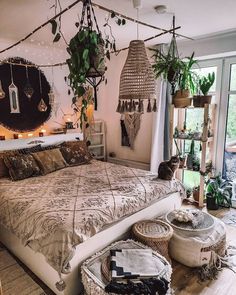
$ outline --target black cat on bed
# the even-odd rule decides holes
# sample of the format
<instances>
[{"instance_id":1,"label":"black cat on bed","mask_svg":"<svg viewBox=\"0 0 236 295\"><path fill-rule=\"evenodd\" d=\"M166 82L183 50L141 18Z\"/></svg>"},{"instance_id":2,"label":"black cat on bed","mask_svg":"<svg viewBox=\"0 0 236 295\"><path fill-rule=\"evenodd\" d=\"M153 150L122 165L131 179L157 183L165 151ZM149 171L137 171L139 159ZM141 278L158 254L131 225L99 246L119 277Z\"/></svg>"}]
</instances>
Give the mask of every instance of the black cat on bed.
<instances>
[{"instance_id":1,"label":"black cat on bed","mask_svg":"<svg viewBox=\"0 0 236 295\"><path fill-rule=\"evenodd\" d=\"M168 161L161 162L158 169L158 178L165 180L172 180L174 173L177 169L179 165L179 157L177 156L172 156L170 160Z\"/></svg>"}]
</instances>

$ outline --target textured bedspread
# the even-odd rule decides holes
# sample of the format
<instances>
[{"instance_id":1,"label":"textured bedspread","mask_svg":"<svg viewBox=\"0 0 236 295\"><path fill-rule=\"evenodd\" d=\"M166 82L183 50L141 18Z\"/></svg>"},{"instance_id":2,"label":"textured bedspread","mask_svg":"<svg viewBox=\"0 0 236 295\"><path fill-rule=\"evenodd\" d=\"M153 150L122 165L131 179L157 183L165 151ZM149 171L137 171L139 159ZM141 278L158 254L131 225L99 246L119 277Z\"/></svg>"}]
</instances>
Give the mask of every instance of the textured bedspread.
<instances>
[{"instance_id":1,"label":"textured bedspread","mask_svg":"<svg viewBox=\"0 0 236 295\"><path fill-rule=\"evenodd\" d=\"M49 264L60 273L69 271L69 262L73 255L76 246L103 229L103 227L140 210L176 191L184 192L182 186L178 181L163 181L155 179L155 175L149 172L93 160L91 164L74 167L69 167L44 176L26 179L21 181L13 182L8 179L0 179L0 223L22 240L25 245L29 245L32 249L41 253L45 256Z\"/></svg>"}]
</instances>

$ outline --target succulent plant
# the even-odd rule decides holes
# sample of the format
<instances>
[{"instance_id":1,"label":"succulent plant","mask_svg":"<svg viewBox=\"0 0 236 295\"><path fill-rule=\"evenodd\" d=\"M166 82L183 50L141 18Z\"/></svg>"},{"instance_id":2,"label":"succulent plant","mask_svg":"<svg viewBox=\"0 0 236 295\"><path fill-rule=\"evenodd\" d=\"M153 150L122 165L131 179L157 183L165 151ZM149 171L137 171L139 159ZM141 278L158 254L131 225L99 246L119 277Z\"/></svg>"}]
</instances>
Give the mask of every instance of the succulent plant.
<instances>
[{"instance_id":1,"label":"succulent plant","mask_svg":"<svg viewBox=\"0 0 236 295\"><path fill-rule=\"evenodd\" d=\"M201 91L204 96L208 94L209 91L215 80L215 74L213 71L212 73L208 73L208 75L203 77L199 79L199 87Z\"/></svg>"}]
</instances>

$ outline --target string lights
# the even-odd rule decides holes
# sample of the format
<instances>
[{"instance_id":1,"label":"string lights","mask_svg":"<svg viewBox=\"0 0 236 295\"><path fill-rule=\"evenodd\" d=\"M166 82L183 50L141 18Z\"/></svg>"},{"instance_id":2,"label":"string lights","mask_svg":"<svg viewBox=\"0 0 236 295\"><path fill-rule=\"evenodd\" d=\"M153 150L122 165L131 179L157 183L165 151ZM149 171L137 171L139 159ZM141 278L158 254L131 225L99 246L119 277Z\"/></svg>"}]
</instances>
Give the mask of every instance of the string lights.
<instances>
[{"instance_id":1,"label":"string lights","mask_svg":"<svg viewBox=\"0 0 236 295\"><path fill-rule=\"evenodd\" d=\"M142 26L147 26L154 29L163 31L161 33L151 37L144 40L144 42L146 42L163 35L169 33L173 33L173 30L177 30L181 27L177 27L173 29L168 30L148 24L146 23L119 13L115 11L95 3L91 4L96 8L103 10L110 13L114 13L118 16L130 21L135 22L133 23L144 25ZM67 11L74 7L74 6L80 2L82 2L82 0L77 0L66 8L62 10L52 18L45 22L23 38L10 46L2 50L0 50L0 54L5 52L13 48L28 39L37 32L43 28L54 20L58 18ZM65 62L60 62L52 64L43 64L39 65L23 64L11 63L10 61L6 60L0 60L0 64L6 63L14 65L32 67L36 67L40 68L45 67L55 67L67 65L67 63ZM128 47L127 47L120 49L115 52L110 52L113 53L117 53L117 54L122 51L128 49ZM192 39L183 35L181 35L176 33L176 35L189 39ZM34 41L31 37L30 42Z\"/></svg>"}]
</instances>

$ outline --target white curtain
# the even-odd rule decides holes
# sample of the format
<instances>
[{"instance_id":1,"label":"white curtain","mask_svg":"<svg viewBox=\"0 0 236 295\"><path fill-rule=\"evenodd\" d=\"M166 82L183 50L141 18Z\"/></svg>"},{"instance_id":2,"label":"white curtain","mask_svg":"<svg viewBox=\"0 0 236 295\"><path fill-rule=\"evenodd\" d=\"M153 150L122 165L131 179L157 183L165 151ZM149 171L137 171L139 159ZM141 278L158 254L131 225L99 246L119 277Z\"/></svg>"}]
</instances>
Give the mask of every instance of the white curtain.
<instances>
[{"instance_id":1,"label":"white curtain","mask_svg":"<svg viewBox=\"0 0 236 295\"><path fill-rule=\"evenodd\" d=\"M159 97L158 102L158 110L155 114L153 120L152 137L151 158L151 163L150 168L152 172L156 173L158 170L159 163L163 161L164 157L164 135L165 125L166 105L167 101L166 97L167 89L167 82L160 79L158 79L157 82L157 97Z\"/></svg>"}]
</instances>

